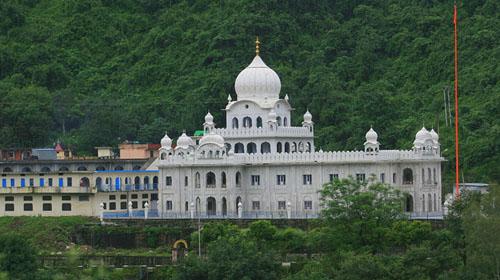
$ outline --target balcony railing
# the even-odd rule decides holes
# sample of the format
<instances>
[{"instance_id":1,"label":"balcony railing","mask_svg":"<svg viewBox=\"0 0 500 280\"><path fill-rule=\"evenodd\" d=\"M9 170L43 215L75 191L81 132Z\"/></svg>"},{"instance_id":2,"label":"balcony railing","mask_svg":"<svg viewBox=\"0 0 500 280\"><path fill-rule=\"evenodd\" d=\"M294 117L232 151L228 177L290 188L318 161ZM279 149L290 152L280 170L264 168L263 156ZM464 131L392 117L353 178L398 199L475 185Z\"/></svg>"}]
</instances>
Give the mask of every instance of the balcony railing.
<instances>
[{"instance_id":1,"label":"balcony railing","mask_svg":"<svg viewBox=\"0 0 500 280\"><path fill-rule=\"evenodd\" d=\"M156 191L158 190L158 186L157 182L152 184L131 184L121 185L118 190L115 185L102 185L97 187L97 191L102 192L109 192L130 191Z\"/></svg>"},{"instance_id":2,"label":"balcony railing","mask_svg":"<svg viewBox=\"0 0 500 280\"><path fill-rule=\"evenodd\" d=\"M92 193L96 190L91 187L58 187L54 186L50 187L33 187L12 187L0 188L0 194L15 194L22 193L20 194L37 193Z\"/></svg>"}]
</instances>

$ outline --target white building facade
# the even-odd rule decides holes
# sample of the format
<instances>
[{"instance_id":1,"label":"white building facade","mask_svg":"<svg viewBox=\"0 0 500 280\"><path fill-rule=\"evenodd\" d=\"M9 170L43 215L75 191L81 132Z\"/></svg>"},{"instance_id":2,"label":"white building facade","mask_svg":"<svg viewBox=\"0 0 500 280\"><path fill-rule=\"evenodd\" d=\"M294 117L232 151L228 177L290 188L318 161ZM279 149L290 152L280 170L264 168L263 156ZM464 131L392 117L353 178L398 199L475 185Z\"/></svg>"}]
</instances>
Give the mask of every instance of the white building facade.
<instances>
[{"instance_id":1,"label":"white building facade","mask_svg":"<svg viewBox=\"0 0 500 280\"><path fill-rule=\"evenodd\" d=\"M265 64L258 53L250 65L240 72L235 81L236 101L229 96L226 108L226 128L217 128L210 113L206 114L203 126L204 136L197 142L184 133L178 138L174 149L168 134L161 140L160 157L154 164L159 169L159 190L161 217L181 217L300 218L317 217L321 209L319 191L324 184L337 178L341 179L351 176L358 180L368 180L373 175L378 181L392 185L406 193L405 211L416 217L442 216L441 197L441 163L444 159L440 155L439 137L434 130L429 131L424 128L417 132L412 150L381 150L377 134L371 127L366 134L364 151L344 151L332 152L316 151L314 143L314 124L312 115L308 110L303 117L302 126L296 127L291 126L291 107L287 93L280 99L281 84L279 76Z\"/></svg>"}]
</instances>

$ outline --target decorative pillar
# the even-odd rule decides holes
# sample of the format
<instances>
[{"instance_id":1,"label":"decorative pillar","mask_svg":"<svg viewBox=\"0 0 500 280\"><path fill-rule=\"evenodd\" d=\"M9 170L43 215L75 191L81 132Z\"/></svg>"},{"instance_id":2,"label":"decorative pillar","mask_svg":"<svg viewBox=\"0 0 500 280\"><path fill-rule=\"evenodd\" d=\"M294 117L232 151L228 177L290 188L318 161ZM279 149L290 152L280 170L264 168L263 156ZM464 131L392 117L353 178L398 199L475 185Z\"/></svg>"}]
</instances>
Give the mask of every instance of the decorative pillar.
<instances>
[{"instance_id":1,"label":"decorative pillar","mask_svg":"<svg viewBox=\"0 0 500 280\"><path fill-rule=\"evenodd\" d=\"M148 219L149 203L147 201L144 206L145 209L144 216L145 219Z\"/></svg>"}]
</instances>

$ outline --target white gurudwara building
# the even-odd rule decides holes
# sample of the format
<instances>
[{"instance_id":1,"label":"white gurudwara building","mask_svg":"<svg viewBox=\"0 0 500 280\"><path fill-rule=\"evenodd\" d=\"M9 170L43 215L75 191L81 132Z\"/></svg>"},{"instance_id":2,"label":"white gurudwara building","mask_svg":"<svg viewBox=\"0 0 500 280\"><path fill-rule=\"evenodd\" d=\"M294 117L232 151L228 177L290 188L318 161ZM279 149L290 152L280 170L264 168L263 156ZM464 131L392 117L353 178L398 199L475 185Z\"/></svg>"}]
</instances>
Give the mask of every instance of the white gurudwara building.
<instances>
[{"instance_id":1,"label":"white gurudwara building","mask_svg":"<svg viewBox=\"0 0 500 280\"><path fill-rule=\"evenodd\" d=\"M206 114L203 126L204 135L197 141L183 133L178 139L174 149L172 141L166 133L161 141L160 156L153 165L159 169L159 211L161 217L185 217L294 218L317 217L321 209L319 191L324 184L337 178L341 179L351 176L358 180L368 180L373 175L378 181L389 184L406 193L405 211L415 217L442 217L441 192L441 161L438 134L433 130L429 131L423 128L416 134L412 150L382 150L376 133L373 128L368 129L364 142L364 151L337 151L327 152L315 149L313 115L308 111L304 112L302 126L291 126L291 106L288 94L280 99L281 81L276 72L266 65L258 53L258 44L255 58L237 77L235 83L236 101L229 95L225 108L226 116L225 128L216 127L211 113Z\"/></svg>"}]
</instances>

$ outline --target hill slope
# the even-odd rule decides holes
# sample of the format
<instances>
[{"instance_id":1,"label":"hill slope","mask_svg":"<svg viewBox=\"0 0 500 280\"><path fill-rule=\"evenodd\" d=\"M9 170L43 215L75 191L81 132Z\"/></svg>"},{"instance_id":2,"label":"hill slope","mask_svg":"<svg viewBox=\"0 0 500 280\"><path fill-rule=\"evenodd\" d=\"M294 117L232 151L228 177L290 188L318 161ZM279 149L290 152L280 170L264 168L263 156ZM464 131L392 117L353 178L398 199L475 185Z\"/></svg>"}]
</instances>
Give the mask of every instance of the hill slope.
<instances>
[{"instance_id":1,"label":"hill slope","mask_svg":"<svg viewBox=\"0 0 500 280\"><path fill-rule=\"evenodd\" d=\"M326 149L361 149L366 130L373 124L384 148L410 148L415 134L422 124L439 129L443 154L449 161L444 170L452 177L453 147L453 128L444 125L443 87L453 85L452 2L426 1L308 1L148 0L79 0L65 1L23 0L0 2L0 130L0 146L43 146L60 139L76 148L79 153L92 153L94 146L115 144L124 139L157 142L167 128L171 136L179 135L183 128L192 131L200 127L205 113L210 108L219 124L224 122L222 109L229 93L235 97L233 85L236 76L253 58L255 34L261 37L261 54L268 65L276 70L282 80L282 95L288 94L295 109L293 122L298 125L307 106L312 113L316 124L317 146ZM500 48L498 43L500 19L498 1L466 1L460 8L460 67L462 162L466 181L499 181L500 142L499 111L500 98L499 75Z\"/></svg>"}]
</instances>

